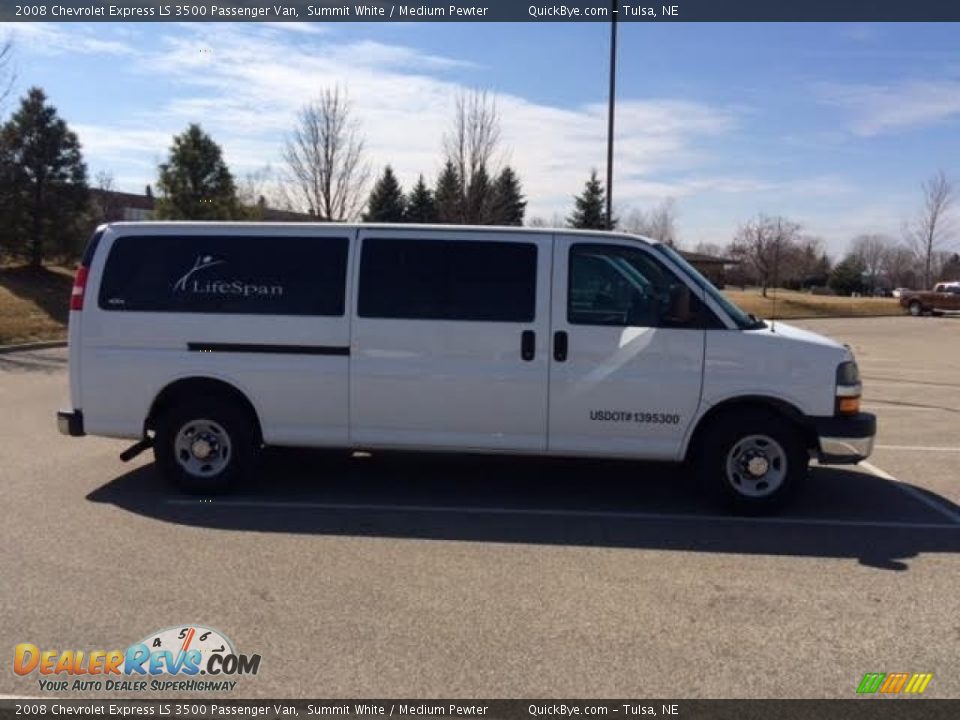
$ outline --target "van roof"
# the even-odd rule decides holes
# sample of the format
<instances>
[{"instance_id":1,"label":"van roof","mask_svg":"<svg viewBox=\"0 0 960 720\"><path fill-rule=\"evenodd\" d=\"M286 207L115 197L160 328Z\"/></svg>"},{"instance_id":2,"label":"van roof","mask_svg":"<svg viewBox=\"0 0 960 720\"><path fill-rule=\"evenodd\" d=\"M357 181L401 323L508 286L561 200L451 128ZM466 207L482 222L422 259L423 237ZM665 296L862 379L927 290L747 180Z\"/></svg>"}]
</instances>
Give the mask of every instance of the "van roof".
<instances>
[{"instance_id":1,"label":"van roof","mask_svg":"<svg viewBox=\"0 0 960 720\"><path fill-rule=\"evenodd\" d=\"M194 229L199 230L253 228L276 230L295 228L300 229L312 228L353 230L362 229L391 230L444 230L458 232L488 232L492 230L498 230L522 234L546 234L583 235L639 241L649 245L660 244L656 240L640 235L615 231L566 228L477 225L421 224L415 223L363 223L305 222L215 221L129 221L109 223L100 227L124 231L135 230L175 230Z\"/></svg>"}]
</instances>

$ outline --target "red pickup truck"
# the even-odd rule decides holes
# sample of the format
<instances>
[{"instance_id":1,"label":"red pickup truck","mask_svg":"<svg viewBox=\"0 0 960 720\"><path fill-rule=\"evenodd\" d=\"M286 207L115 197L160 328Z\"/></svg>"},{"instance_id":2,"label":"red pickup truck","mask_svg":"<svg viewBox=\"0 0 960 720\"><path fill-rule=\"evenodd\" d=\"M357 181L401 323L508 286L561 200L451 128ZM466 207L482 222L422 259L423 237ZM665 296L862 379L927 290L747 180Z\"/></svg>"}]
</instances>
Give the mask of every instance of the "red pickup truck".
<instances>
[{"instance_id":1,"label":"red pickup truck","mask_svg":"<svg viewBox=\"0 0 960 720\"><path fill-rule=\"evenodd\" d=\"M903 291L898 299L901 306L907 309L912 316L919 316L936 311L960 311L960 282L937 283L931 291Z\"/></svg>"}]
</instances>

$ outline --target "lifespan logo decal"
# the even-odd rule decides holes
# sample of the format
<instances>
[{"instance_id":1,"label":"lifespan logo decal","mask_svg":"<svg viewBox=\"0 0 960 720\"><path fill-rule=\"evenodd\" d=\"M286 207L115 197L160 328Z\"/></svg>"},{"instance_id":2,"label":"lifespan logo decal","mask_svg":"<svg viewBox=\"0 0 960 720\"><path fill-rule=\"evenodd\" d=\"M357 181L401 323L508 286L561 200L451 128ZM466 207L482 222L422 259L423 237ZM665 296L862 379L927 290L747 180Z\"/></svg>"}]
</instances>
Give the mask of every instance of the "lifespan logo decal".
<instances>
[{"instance_id":1,"label":"lifespan logo decal","mask_svg":"<svg viewBox=\"0 0 960 720\"><path fill-rule=\"evenodd\" d=\"M237 683L233 678L240 676L255 676L260 670L261 655L238 653L230 640L218 630L198 624L190 624L158 630L124 649L104 650L41 649L34 643L21 643L15 646L13 669L17 676L38 675L39 689L46 691L89 690L95 691L112 690L123 691L172 690L176 691L233 690ZM72 682L63 676L74 678Z\"/></svg>"},{"instance_id":2,"label":"lifespan logo decal","mask_svg":"<svg viewBox=\"0 0 960 720\"><path fill-rule=\"evenodd\" d=\"M226 264L226 260L216 259L210 255L198 255L192 267L173 284L173 294L186 293L196 295L231 296L240 296L244 298L264 296L269 297L281 297L285 294L283 284L275 283L270 284L257 281L237 279L197 279L196 274L204 270Z\"/></svg>"}]
</instances>

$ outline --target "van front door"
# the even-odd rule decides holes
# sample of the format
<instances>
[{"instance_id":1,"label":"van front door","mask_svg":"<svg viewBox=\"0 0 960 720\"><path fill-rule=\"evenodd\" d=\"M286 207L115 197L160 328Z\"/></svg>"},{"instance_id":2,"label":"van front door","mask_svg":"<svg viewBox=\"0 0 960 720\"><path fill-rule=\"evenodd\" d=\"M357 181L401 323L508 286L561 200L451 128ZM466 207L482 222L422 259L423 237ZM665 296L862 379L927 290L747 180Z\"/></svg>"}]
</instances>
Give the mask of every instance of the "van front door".
<instances>
[{"instance_id":1,"label":"van front door","mask_svg":"<svg viewBox=\"0 0 960 720\"><path fill-rule=\"evenodd\" d=\"M352 335L350 384L351 440L354 445L523 451L544 451L546 444L551 236L493 231L370 229L361 232Z\"/></svg>"},{"instance_id":2,"label":"van front door","mask_svg":"<svg viewBox=\"0 0 960 720\"><path fill-rule=\"evenodd\" d=\"M594 238L557 235L553 274L549 431L548 447L552 452L636 456L668 460L677 459L684 434L697 413L701 393L707 313L697 288L688 286L648 248L637 243L598 240Z\"/></svg>"}]
</instances>

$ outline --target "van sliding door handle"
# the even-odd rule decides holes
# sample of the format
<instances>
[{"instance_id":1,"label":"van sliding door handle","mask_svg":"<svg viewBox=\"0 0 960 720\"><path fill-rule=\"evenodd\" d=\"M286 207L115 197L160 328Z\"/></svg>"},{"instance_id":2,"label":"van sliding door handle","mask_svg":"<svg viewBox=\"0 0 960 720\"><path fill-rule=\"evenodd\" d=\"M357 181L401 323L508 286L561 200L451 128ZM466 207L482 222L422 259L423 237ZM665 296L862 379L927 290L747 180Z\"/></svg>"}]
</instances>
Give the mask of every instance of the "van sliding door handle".
<instances>
[{"instance_id":1,"label":"van sliding door handle","mask_svg":"<svg viewBox=\"0 0 960 720\"><path fill-rule=\"evenodd\" d=\"M564 331L557 331L554 335L554 339L553 356L555 361L560 362L566 361L568 353L568 334Z\"/></svg>"},{"instance_id":2,"label":"van sliding door handle","mask_svg":"<svg viewBox=\"0 0 960 720\"><path fill-rule=\"evenodd\" d=\"M524 361L532 361L535 356L535 333L530 330L522 332L521 341L521 356Z\"/></svg>"}]
</instances>

